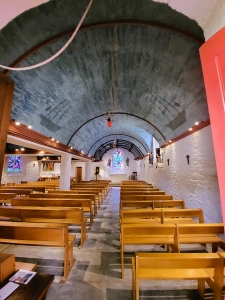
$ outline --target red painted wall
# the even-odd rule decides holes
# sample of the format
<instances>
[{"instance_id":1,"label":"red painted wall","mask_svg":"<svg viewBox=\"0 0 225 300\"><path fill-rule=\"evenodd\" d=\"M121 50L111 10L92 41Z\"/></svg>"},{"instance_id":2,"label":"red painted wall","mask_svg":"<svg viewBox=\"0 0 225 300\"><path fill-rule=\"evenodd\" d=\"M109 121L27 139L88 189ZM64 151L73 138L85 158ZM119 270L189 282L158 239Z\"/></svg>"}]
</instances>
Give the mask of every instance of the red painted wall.
<instances>
[{"instance_id":1,"label":"red painted wall","mask_svg":"<svg viewBox=\"0 0 225 300\"><path fill-rule=\"evenodd\" d=\"M225 225L225 27L224 27L208 40L205 43L200 49L200 54L205 85L208 105L210 117L213 141L214 145L215 156L217 169L221 200L223 219Z\"/></svg>"}]
</instances>

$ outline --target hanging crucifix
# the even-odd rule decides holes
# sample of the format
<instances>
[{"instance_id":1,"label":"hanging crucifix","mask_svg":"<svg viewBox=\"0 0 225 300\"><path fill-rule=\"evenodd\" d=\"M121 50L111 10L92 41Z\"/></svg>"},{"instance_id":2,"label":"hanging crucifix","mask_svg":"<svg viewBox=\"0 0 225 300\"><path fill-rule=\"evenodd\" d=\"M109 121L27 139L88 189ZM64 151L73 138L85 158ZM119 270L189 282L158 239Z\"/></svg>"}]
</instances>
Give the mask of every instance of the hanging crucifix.
<instances>
[{"instance_id":1,"label":"hanging crucifix","mask_svg":"<svg viewBox=\"0 0 225 300\"><path fill-rule=\"evenodd\" d=\"M187 160L188 165L190 161L189 160L190 156L188 155L186 156Z\"/></svg>"}]
</instances>

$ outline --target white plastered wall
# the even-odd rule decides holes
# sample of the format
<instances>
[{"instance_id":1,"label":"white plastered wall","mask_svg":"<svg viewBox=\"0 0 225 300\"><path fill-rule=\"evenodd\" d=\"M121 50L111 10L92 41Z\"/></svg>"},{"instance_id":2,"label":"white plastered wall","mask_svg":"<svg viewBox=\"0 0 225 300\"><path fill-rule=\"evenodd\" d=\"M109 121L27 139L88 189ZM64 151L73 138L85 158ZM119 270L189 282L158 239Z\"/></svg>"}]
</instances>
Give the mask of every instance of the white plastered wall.
<instances>
[{"instance_id":1,"label":"white plastered wall","mask_svg":"<svg viewBox=\"0 0 225 300\"><path fill-rule=\"evenodd\" d=\"M8 161L8 155L5 156L5 157L2 175L2 179L1 182L3 183L12 182L19 183L22 181L37 181L40 176L40 164L37 160L37 156L21 156L21 173L17 173L11 174L13 173L7 173Z\"/></svg>"},{"instance_id":2,"label":"white plastered wall","mask_svg":"<svg viewBox=\"0 0 225 300\"><path fill-rule=\"evenodd\" d=\"M144 180L148 176L148 181L168 194L172 194L175 199L184 199L187 208L202 208L204 212L205 222L222 222L222 217L221 206L218 182L211 131L211 127L207 126L201 130L192 134L185 138L165 148L163 167L156 167L155 163L152 168L147 167L145 160L139 161L139 172L141 172L140 178ZM189 162L188 165L186 155L190 155ZM167 160L167 159L169 159L169 166Z\"/></svg>"}]
</instances>

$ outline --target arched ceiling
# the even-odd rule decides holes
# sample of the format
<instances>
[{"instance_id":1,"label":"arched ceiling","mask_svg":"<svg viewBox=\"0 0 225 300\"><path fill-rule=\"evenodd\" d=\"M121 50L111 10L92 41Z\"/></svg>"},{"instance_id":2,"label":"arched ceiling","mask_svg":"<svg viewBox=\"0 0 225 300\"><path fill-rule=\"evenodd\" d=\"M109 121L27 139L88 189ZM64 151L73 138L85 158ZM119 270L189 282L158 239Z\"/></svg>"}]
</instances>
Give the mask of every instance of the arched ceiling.
<instances>
[{"instance_id":1,"label":"arched ceiling","mask_svg":"<svg viewBox=\"0 0 225 300\"><path fill-rule=\"evenodd\" d=\"M16 72L5 72L16 84L11 117L25 124L31 124L37 132L52 137L85 153L93 155L101 145L117 138L134 144L145 154L152 150L152 137L156 138L160 145L184 132L197 121L209 119L198 49L204 41L203 31L195 21L172 9L168 5L148 0L133 0L128 2L124 0L95 0L80 30L74 40L62 54L50 63L42 67L28 71ZM53 0L25 12L13 20L1 30L0 41L0 64L11 65L20 59L20 66L32 65L42 61L56 53L68 40L82 15L89 1L67 0ZM112 129L107 128L106 115L110 109L114 113Z\"/></svg>"}]
</instances>

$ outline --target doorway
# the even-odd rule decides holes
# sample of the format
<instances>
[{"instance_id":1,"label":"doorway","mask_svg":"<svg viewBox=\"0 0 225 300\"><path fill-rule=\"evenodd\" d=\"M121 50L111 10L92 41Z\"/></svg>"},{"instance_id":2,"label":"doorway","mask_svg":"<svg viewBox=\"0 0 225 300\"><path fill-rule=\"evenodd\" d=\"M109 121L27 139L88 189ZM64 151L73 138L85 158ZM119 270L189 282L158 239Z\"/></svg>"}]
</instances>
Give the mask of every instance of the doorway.
<instances>
[{"instance_id":1,"label":"doorway","mask_svg":"<svg viewBox=\"0 0 225 300\"><path fill-rule=\"evenodd\" d=\"M77 181L80 182L82 179L82 167L77 167L76 174Z\"/></svg>"}]
</instances>

